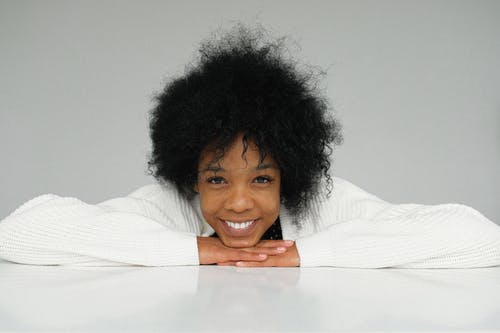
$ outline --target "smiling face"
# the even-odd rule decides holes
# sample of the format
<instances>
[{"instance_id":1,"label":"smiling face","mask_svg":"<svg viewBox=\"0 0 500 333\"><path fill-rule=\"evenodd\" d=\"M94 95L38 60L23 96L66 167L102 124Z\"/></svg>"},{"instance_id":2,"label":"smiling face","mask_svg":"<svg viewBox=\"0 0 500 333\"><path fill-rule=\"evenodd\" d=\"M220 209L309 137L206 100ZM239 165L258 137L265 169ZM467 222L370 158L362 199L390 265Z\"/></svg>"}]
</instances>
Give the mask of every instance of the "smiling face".
<instances>
[{"instance_id":1,"label":"smiling face","mask_svg":"<svg viewBox=\"0 0 500 333\"><path fill-rule=\"evenodd\" d=\"M222 158L214 163L215 153L207 151L201 154L198 169L198 181L194 191L199 192L201 211L206 221L216 232L222 242L228 247L251 247L258 243L265 232L278 218L280 207L280 172L272 157L268 156L262 161L257 147L250 140L245 153L241 134L226 151Z\"/></svg>"}]
</instances>

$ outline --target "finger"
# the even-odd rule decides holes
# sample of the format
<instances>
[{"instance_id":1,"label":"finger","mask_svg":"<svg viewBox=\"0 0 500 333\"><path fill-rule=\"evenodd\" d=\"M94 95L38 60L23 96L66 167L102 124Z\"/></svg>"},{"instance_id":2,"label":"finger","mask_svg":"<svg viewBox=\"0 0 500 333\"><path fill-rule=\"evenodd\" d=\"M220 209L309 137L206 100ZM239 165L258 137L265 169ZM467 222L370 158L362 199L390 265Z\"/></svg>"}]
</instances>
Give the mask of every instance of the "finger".
<instances>
[{"instance_id":1,"label":"finger","mask_svg":"<svg viewBox=\"0 0 500 333\"><path fill-rule=\"evenodd\" d=\"M267 260L261 261L238 261L234 264L238 267L296 267L299 265L299 261L295 258L292 252L287 252L286 254L277 256L270 256Z\"/></svg>"},{"instance_id":2,"label":"finger","mask_svg":"<svg viewBox=\"0 0 500 333\"><path fill-rule=\"evenodd\" d=\"M243 250L253 253L257 253L271 255L278 255L286 252L288 248L286 247L276 247L278 248L270 247L253 247L255 248L250 248Z\"/></svg>"},{"instance_id":3,"label":"finger","mask_svg":"<svg viewBox=\"0 0 500 333\"><path fill-rule=\"evenodd\" d=\"M293 246L295 242L292 240L262 240L255 246L258 247L276 247L274 248L281 247L288 247Z\"/></svg>"},{"instance_id":4,"label":"finger","mask_svg":"<svg viewBox=\"0 0 500 333\"><path fill-rule=\"evenodd\" d=\"M272 267L272 265L266 262L245 261L244 261L237 261L236 263L235 261L235 266L240 267Z\"/></svg>"},{"instance_id":5,"label":"finger","mask_svg":"<svg viewBox=\"0 0 500 333\"><path fill-rule=\"evenodd\" d=\"M221 260L222 262L235 261L262 261L267 259L268 255L264 253L256 253L250 252L243 250L236 250L232 251L228 251L227 255L228 257Z\"/></svg>"},{"instance_id":6,"label":"finger","mask_svg":"<svg viewBox=\"0 0 500 333\"><path fill-rule=\"evenodd\" d=\"M235 263L237 262L231 261L229 262L217 263L218 266L235 266Z\"/></svg>"}]
</instances>

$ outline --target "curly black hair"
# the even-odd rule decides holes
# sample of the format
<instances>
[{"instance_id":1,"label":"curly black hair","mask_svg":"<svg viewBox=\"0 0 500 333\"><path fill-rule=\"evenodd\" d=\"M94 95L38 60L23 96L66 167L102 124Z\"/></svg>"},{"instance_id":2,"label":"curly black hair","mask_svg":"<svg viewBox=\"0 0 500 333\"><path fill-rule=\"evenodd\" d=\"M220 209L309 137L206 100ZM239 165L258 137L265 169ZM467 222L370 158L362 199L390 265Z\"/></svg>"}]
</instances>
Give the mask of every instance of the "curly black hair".
<instances>
[{"instance_id":1,"label":"curly black hair","mask_svg":"<svg viewBox=\"0 0 500 333\"><path fill-rule=\"evenodd\" d=\"M150 135L152 142L152 151L148 164L148 171L159 181L173 183L178 191L190 200L195 195L194 188L198 175L198 164L201 152L209 147L220 158L238 135L243 133L244 145L250 140L259 148L262 161L268 153L277 162L281 175L281 202L294 214L302 213L307 209L311 199L318 194L321 178L325 177L329 195L332 182L329 173L332 145L342 143L341 125L329 112L328 103L318 90L316 84L319 74L312 70L299 70L297 62L285 57L285 38L267 40L267 34L263 28L252 29L239 25L220 36L215 36L201 43L198 60L186 70L185 74L168 82L163 91L156 98L156 106L150 111Z\"/></svg>"}]
</instances>

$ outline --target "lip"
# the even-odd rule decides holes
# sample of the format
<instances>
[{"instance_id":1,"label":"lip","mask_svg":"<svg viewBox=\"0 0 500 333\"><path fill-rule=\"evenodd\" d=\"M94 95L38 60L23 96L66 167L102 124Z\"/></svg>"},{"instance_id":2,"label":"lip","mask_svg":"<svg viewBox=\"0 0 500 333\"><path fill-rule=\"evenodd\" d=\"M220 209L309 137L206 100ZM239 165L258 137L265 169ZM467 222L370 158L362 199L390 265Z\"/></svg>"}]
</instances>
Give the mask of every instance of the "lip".
<instances>
[{"instance_id":1,"label":"lip","mask_svg":"<svg viewBox=\"0 0 500 333\"><path fill-rule=\"evenodd\" d=\"M233 237L243 237L252 234L256 226L260 219L255 219L252 224L248 227L244 229L234 229L230 227L226 224L225 220L219 219L219 223L220 223L222 228L227 235ZM227 220L233 222L237 222L239 221L229 220ZM240 222L245 222L250 220L243 220Z\"/></svg>"}]
</instances>

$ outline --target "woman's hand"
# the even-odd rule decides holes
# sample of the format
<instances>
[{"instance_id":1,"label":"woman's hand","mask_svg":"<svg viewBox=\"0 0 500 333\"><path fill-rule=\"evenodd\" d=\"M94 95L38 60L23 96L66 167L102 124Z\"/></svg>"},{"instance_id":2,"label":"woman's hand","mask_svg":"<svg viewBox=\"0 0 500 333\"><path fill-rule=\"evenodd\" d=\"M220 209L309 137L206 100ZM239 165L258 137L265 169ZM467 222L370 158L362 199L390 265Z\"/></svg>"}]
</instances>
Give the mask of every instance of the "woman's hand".
<instances>
[{"instance_id":1,"label":"woman's hand","mask_svg":"<svg viewBox=\"0 0 500 333\"><path fill-rule=\"evenodd\" d=\"M240 260L235 262L223 263L217 265L232 265L240 267L296 267L300 266L300 259L295 243L293 245L289 246L286 251L280 254L276 255L270 256L266 259L261 261L244 261Z\"/></svg>"},{"instance_id":2,"label":"woman's hand","mask_svg":"<svg viewBox=\"0 0 500 333\"><path fill-rule=\"evenodd\" d=\"M218 238L210 237L197 237L199 257L200 265L209 264L245 266L299 266L300 261L297 250L293 241L277 240L265 240L261 241L253 247L245 248L233 248L225 246Z\"/></svg>"}]
</instances>

